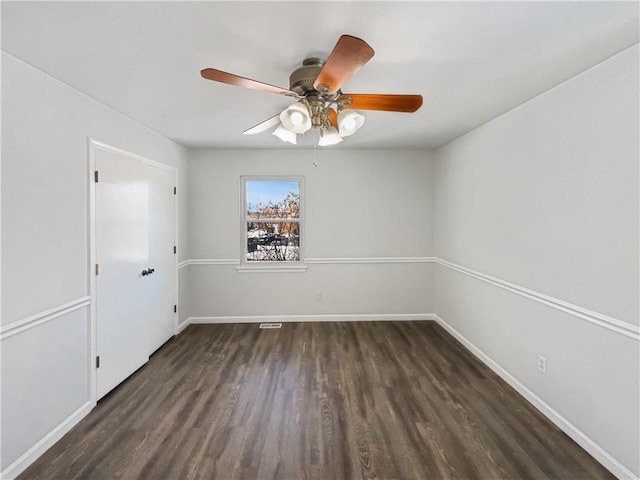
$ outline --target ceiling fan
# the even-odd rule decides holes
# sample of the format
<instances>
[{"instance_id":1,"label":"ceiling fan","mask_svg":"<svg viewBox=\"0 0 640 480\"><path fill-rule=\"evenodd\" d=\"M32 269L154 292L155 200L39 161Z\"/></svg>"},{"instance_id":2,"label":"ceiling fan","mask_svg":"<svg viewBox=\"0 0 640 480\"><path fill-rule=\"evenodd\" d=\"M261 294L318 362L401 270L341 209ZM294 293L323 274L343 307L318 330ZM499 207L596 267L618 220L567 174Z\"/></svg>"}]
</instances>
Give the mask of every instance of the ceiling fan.
<instances>
[{"instance_id":1,"label":"ceiling fan","mask_svg":"<svg viewBox=\"0 0 640 480\"><path fill-rule=\"evenodd\" d=\"M364 124L364 117L352 109L400 112L415 112L423 103L422 95L378 94L358 94L342 93L341 86L374 56L374 51L365 41L350 35L341 35L326 61L318 58L308 58L303 61L301 66L290 75L290 84L289 89L279 87L211 68L202 69L201 76L205 79L291 97L299 100L283 111L244 131L243 134L256 134L278 125L273 134L290 143L296 144L297 134L303 134L312 128L318 129L320 133L319 146L330 145L340 142L342 138L353 134Z\"/></svg>"}]
</instances>

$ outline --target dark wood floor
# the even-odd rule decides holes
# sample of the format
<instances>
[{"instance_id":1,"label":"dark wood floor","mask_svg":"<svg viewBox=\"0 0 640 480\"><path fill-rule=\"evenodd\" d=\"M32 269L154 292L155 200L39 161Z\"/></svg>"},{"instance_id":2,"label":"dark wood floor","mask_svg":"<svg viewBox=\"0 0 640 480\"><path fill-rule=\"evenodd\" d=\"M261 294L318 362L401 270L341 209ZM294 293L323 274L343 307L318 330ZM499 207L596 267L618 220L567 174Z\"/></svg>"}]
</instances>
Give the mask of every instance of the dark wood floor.
<instances>
[{"instance_id":1,"label":"dark wood floor","mask_svg":"<svg viewBox=\"0 0 640 480\"><path fill-rule=\"evenodd\" d=\"M615 478L587 454L434 322L286 323L281 330L261 330L255 325L192 325L160 349L145 366L109 395L79 424L19 477L25 479L119 478L124 479L373 479L582 479Z\"/></svg>"}]
</instances>

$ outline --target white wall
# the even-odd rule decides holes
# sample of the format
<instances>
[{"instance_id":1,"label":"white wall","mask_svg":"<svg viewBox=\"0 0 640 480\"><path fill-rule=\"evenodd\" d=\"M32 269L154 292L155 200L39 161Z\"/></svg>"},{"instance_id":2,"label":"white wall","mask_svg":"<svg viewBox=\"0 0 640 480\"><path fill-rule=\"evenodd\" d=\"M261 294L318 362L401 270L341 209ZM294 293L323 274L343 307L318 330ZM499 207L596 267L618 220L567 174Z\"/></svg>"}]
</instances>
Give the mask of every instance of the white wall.
<instances>
[{"instance_id":1,"label":"white wall","mask_svg":"<svg viewBox=\"0 0 640 480\"><path fill-rule=\"evenodd\" d=\"M639 302L639 144L638 45L634 46L437 150L434 171L435 256L443 260L435 269L434 311L452 330L504 369L504 373L557 413L557 420L569 422L569 432L618 474L639 474ZM537 358L540 353L548 359L548 374L537 372Z\"/></svg>"},{"instance_id":2,"label":"white wall","mask_svg":"<svg viewBox=\"0 0 640 480\"><path fill-rule=\"evenodd\" d=\"M243 151L205 150L190 152L187 171L187 198L189 214L189 258L207 260L208 264L188 264L181 269L181 279L188 289L180 303L189 305L189 316L200 321L258 320L260 316L291 316L301 319L323 319L351 315L353 319L376 318L401 314L406 318L421 318L432 312L431 289L432 264L427 261L432 253L432 168L430 156L422 151L378 151L302 150L289 149L275 151L247 150ZM305 221L302 241L306 258L315 260L304 273L239 273L234 265L215 264L221 260L240 261L240 175L304 175L304 197Z\"/></svg>"},{"instance_id":3,"label":"white wall","mask_svg":"<svg viewBox=\"0 0 640 480\"><path fill-rule=\"evenodd\" d=\"M3 52L2 57L2 329L2 438L1 467L4 475L14 475L28 462L29 450L37 451L42 439L63 430L87 412L90 407L89 373L92 363L89 357L89 321L88 208L89 202L88 137L146 157L178 167L183 166L185 152L183 148L101 104Z\"/></svg>"},{"instance_id":4,"label":"white wall","mask_svg":"<svg viewBox=\"0 0 640 480\"><path fill-rule=\"evenodd\" d=\"M528 102L432 154L418 151L280 150L204 150L190 152L10 56L2 55L2 279L2 471L11 475L25 465L46 436L60 433L89 410L88 281L88 200L87 137L179 167L180 249L180 321L248 321L269 318L307 319L424 318L435 311L445 325L526 394L598 458L619 474L638 472L638 166L638 50L637 46ZM240 259L240 175L304 175L306 191L305 257L315 260L304 273L239 273L233 263ZM538 353L548 358L548 373L542 376L535 368Z\"/></svg>"}]
</instances>

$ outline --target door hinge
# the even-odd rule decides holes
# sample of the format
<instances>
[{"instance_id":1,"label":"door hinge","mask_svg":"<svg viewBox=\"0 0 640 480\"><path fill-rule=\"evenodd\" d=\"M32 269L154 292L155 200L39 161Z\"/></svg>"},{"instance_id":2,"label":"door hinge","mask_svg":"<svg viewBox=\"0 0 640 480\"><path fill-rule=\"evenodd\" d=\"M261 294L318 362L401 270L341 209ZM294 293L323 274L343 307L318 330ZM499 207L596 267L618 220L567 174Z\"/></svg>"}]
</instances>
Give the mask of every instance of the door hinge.
<instances>
[{"instance_id":1,"label":"door hinge","mask_svg":"<svg viewBox=\"0 0 640 480\"><path fill-rule=\"evenodd\" d=\"M177 186L176 188L174 185L173 190L174 195L177 194Z\"/></svg>"},{"instance_id":2,"label":"door hinge","mask_svg":"<svg viewBox=\"0 0 640 480\"><path fill-rule=\"evenodd\" d=\"M99 264L96 263L95 266L95 275L98 276L99 274Z\"/></svg>"},{"instance_id":3,"label":"door hinge","mask_svg":"<svg viewBox=\"0 0 640 480\"><path fill-rule=\"evenodd\" d=\"M175 314L176 312L177 314L177 305L174 305L174 310L173 308Z\"/></svg>"},{"instance_id":4,"label":"door hinge","mask_svg":"<svg viewBox=\"0 0 640 480\"><path fill-rule=\"evenodd\" d=\"M96 356L96 368L99 368L100 366L100 356Z\"/></svg>"},{"instance_id":5,"label":"door hinge","mask_svg":"<svg viewBox=\"0 0 640 480\"><path fill-rule=\"evenodd\" d=\"M177 247L175 246L173 246L173 253L176 254L177 252Z\"/></svg>"},{"instance_id":6,"label":"door hinge","mask_svg":"<svg viewBox=\"0 0 640 480\"><path fill-rule=\"evenodd\" d=\"M99 171L95 170L97 171L94 171L94 179L95 183L98 183L99 181Z\"/></svg>"}]
</instances>

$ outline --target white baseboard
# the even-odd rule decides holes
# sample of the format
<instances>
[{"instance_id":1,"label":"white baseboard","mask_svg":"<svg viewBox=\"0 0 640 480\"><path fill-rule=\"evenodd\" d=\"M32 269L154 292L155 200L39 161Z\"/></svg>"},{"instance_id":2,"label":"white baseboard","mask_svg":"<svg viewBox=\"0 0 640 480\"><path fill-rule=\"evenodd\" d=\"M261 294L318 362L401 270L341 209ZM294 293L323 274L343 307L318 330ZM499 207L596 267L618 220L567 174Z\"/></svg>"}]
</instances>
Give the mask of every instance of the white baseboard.
<instances>
[{"instance_id":1,"label":"white baseboard","mask_svg":"<svg viewBox=\"0 0 640 480\"><path fill-rule=\"evenodd\" d=\"M435 313L433 318L445 329L493 371L512 387L558 427L612 473L621 479L636 479L636 476L589 437L513 376L507 372L504 368L487 355Z\"/></svg>"},{"instance_id":2,"label":"white baseboard","mask_svg":"<svg viewBox=\"0 0 640 480\"><path fill-rule=\"evenodd\" d=\"M180 327L181 330L189 324L209 324L244 323L293 322L328 322L345 321L349 322L362 321L410 321L435 320L435 314L431 313L420 313L408 314L322 314L300 315L271 315L227 316L205 316L189 317Z\"/></svg>"},{"instance_id":3,"label":"white baseboard","mask_svg":"<svg viewBox=\"0 0 640 480\"><path fill-rule=\"evenodd\" d=\"M190 321L190 317L178 324L177 333L181 333L191 322Z\"/></svg>"},{"instance_id":4,"label":"white baseboard","mask_svg":"<svg viewBox=\"0 0 640 480\"><path fill-rule=\"evenodd\" d=\"M86 416L94 407L95 403L89 401L84 404L63 421L50 432L5 469L4 471L0 472L0 477L4 480L12 480L20 474L54 444L59 440Z\"/></svg>"}]
</instances>

